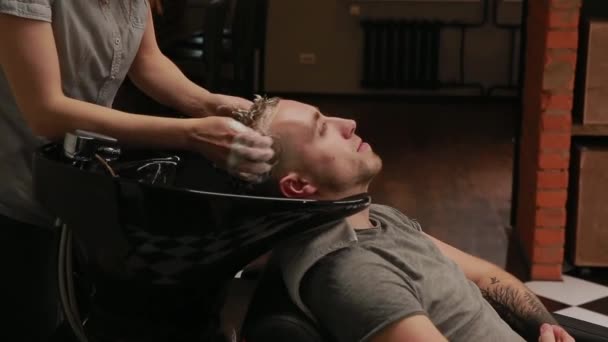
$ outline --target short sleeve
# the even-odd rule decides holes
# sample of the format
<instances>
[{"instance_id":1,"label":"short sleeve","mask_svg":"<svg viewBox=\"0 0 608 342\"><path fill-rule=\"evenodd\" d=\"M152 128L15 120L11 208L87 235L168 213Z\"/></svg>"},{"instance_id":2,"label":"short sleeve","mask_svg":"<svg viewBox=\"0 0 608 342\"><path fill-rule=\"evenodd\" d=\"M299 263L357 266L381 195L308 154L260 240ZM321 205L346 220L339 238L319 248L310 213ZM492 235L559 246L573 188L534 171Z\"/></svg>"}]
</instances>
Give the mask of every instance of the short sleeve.
<instances>
[{"instance_id":1,"label":"short sleeve","mask_svg":"<svg viewBox=\"0 0 608 342\"><path fill-rule=\"evenodd\" d=\"M347 248L326 256L307 272L301 284L300 291L304 303L323 327L339 342L366 341L387 326L410 316L426 314L408 280L395 268L373 252L360 248Z\"/></svg>"},{"instance_id":2,"label":"short sleeve","mask_svg":"<svg viewBox=\"0 0 608 342\"><path fill-rule=\"evenodd\" d=\"M24 18L39 20L50 22L52 21L52 3L56 0L0 0L0 13L8 14Z\"/></svg>"},{"instance_id":3,"label":"short sleeve","mask_svg":"<svg viewBox=\"0 0 608 342\"><path fill-rule=\"evenodd\" d=\"M420 224L417 220L411 219L410 218L411 223L414 228L415 229L420 232L423 232L422 228Z\"/></svg>"},{"instance_id":4,"label":"short sleeve","mask_svg":"<svg viewBox=\"0 0 608 342\"><path fill-rule=\"evenodd\" d=\"M380 210L389 211L397 217L399 221L411 228L412 228L417 231L422 232L423 232L423 230L419 222L415 219L411 219L395 208L385 205L376 205Z\"/></svg>"}]
</instances>

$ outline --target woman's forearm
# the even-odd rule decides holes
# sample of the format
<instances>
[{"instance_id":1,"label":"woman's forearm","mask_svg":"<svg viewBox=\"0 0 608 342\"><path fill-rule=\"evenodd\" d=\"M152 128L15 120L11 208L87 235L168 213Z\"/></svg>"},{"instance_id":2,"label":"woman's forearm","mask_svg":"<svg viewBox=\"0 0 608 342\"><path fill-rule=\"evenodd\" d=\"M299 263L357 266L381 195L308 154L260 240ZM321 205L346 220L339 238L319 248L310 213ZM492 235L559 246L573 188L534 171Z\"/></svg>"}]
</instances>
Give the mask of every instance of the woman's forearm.
<instances>
[{"instance_id":1,"label":"woman's forearm","mask_svg":"<svg viewBox=\"0 0 608 342\"><path fill-rule=\"evenodd\" d=\"M192 119L184 119L157 117L144 115L132 114L62 96L46 103L43 107L38 109L37 115L30 117L29 123L35 133L53 140L62 139L65 133L77 129L84 129L113 137L125 144L135 146L145 146L163 148L189 149L189 128Z\"/></svg>"},{"instance_id":2,"label":"woman's forearm","mask_svg":"<svg viewBox=\"0 0 608 342\"><path fill-rule=\"evenodd\" d=\"M140 55L129 72L129 76L135 85L147 95L164 105L177 110L181 113L193 117L201 117L207 115L204 108L204 105L210 92L189 80L173 62L161 53L160 52Z\"/></svg>"}]
</instances>

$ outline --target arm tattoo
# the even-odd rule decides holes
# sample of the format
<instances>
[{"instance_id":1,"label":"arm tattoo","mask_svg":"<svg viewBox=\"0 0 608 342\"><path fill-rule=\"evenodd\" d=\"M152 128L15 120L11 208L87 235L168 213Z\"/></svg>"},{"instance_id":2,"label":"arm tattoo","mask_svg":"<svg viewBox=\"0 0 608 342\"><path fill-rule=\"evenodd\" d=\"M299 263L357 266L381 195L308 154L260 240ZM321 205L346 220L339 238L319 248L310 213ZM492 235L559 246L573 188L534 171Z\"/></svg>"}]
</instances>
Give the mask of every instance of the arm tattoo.
<instances>
[{"instance_id":1,"label":"arm tattoo","mask_svg":"<svg viewBox=\"0 0 608 342\"><path fill-rule=\"evenodd\" d=\"M486 288L480 289L483 296L501 317L506 322L518 333L528 340L536 341L538 339L540 326L544 323L557 324L556 321L542 304L538 298L527 290L511 286L507 286L501 285L500 281L493 277L490 284Z\"/></svg>"}]
</instances>

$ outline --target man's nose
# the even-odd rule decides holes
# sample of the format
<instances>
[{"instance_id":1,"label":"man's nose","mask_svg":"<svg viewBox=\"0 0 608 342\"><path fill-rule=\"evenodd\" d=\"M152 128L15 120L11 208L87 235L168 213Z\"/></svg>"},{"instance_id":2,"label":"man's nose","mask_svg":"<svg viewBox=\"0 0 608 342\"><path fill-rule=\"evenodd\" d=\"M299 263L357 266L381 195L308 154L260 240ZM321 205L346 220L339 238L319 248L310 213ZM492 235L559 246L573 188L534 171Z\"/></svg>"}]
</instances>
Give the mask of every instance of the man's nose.
<instances>
[{"instance_id":1,"label":"man's nose","mask_svg":"<svg viewBox=\"0 0 608 342\"><path fill-rule=\"evenodd\" d=\"M345 131L346 133L345 138L350 139L354 133L355 133L357 125L356 121L352 120L348 119L350 120L345 120Z\"/></svg>"},{"instance_id":2,"label":"man's nose","mask_svg":"<svg viewBox=\"0 0 608 342\"><path fill-rule=\"evenodd\" d=\"M342 134L345 139L347 139L351 138L355 131L357 126L356 121L348 119L338 118L333 117L335 118L331 118L335 127L339 129L340 133Z\"/></svg>"}]
</instances>

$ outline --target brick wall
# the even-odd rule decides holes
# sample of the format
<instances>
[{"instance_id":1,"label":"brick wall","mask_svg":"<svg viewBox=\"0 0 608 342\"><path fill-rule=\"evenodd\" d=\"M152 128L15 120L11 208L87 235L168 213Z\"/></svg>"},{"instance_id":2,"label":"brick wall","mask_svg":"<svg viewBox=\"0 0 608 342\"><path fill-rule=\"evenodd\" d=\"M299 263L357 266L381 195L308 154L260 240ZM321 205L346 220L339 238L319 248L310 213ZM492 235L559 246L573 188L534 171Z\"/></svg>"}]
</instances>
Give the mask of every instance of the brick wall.
<instances>
[{"instance_id":1,"label":"brick wall","mask_svg":"<svg viewBox=\"0 0 608 342\"><path fill-rule=\"evenodd\" d=\"M529 0L527 24L526 73L524 84L523 112L519 175L518 207L515 231L522 245L530 265L530 275L533 280L560 280L564 253L568 175L571 134L573 93L578 42L578 32L581 0Z\"/></svg>"}]
</instances>

